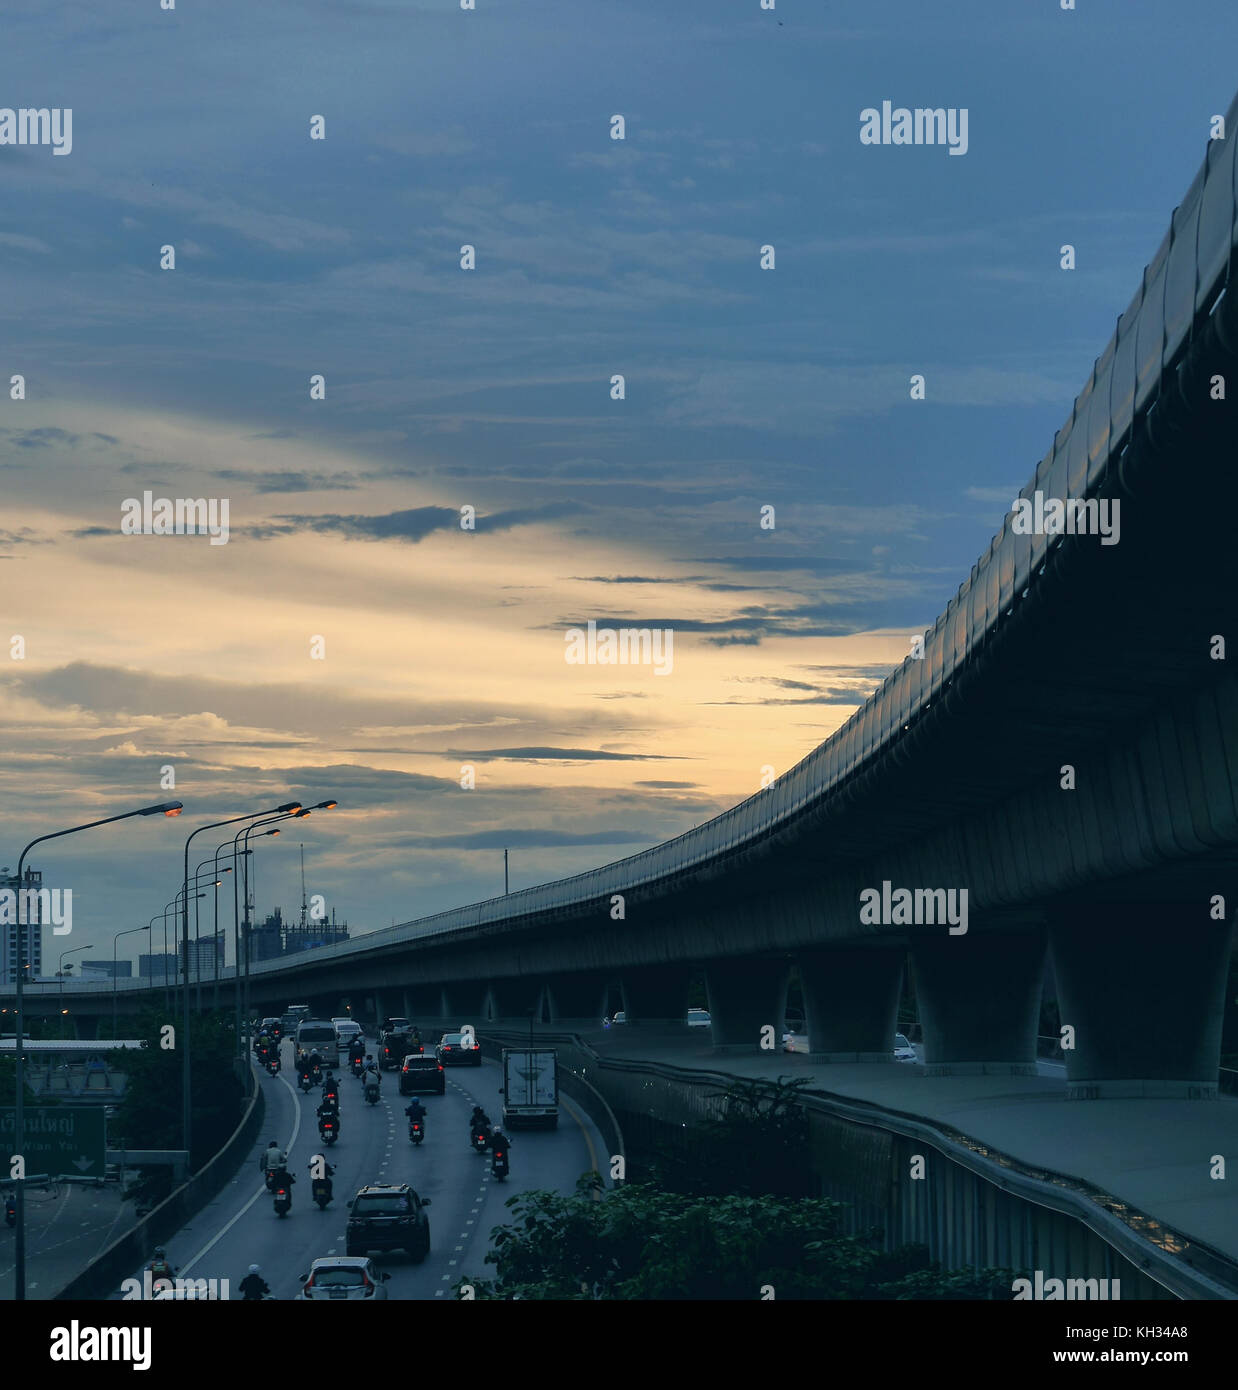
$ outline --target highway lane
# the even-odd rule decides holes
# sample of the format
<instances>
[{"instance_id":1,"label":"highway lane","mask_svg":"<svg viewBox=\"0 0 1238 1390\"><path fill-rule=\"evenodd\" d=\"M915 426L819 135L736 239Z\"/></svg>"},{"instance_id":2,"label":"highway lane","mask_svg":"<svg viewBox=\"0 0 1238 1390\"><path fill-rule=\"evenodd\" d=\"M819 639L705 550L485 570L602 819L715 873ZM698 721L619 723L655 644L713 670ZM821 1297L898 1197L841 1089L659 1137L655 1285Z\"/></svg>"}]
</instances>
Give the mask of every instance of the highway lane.
<instances>
[{"instance_id":1,"label":"highway lane","mask_svg":"<svg viewBox=\"0 0 1238 1390\"><path fill-rule=\"evenodd\" d=\"M197 1279L231 1279L233 1291L251 1263L258 1263L276 1299L293 1299L314 1258L345 1253L346 1202L366 1182L409 1182L430 1204L431 1253L421 1266L404 1252L369 1252L377 1267L389 1273L388 1297L406 1299L450 1297L451 1286L464 1272L483 1279L494 1273L484 1262L492 1228L510 1218L503 1201L519 1190L542 1187L571 1192L579 1175L593 1167L610 1168L599 1133L586 1116L564 1098L557 1132L517 1131L511 1150L512 1172L504 1183L491 1179L489 1159L474 1152L468 1142L468 1117L475 1103L499 1119L501 1074L497 1063L448 1068L445 1096L421 1095L427 1113L425 1142L419 1147L409 1143L403 1110L409 1099L398 1094L398 1073L384 1073L379 1104L365 1105L359 1083L346 1070L341 1076L341 1137L332 1150L323 1148L317 1134L318 1089L303 1095L293 1085L290 1044L285 1044L279 1078L260 1077L267 1099L267 1123L241 1169L220 1195L165 1244L169 1260L180 1276ZM277 1218L259 1172L259 1156L273 1137L285 1147L295 1180L292 1209L286 1218ZM334 1168L334 1201L322 1212L310 1199L309 1161L323 1151Z\"/></svg>"}]
</instances>

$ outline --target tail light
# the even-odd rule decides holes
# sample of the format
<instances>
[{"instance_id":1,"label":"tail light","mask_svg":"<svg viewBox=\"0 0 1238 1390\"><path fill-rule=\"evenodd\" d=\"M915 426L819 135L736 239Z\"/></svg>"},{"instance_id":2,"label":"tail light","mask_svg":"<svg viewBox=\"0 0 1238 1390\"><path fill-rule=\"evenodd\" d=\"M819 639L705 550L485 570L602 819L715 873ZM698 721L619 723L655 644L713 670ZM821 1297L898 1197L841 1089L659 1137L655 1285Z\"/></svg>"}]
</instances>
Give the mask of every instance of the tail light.
<instances>
[{"instance_id":1,"label":"tail light","mask_svg":"<svg viewBox=\"0 0 1238 1390\"><path fill-rule=\"evenodd\" d=\"M495 1156L497 1159L501 1159L505 1156L502 1151L497 1151L496 1149Z\"/></svg>"},{"instance_id":2,"label":"tail light","mask_svg":"<svg viewBox=\"0 0 1238 1390\"><path fill-rule=\"evenodd\" d=\"M444 1070L442 1064L438 1064L438 1069L440 1072Z\"/></svg>"},{"instance_id":3,"label":"tail light","mask_svg":"<svg viewBox=\"0 0 1238 1390\"><path fill-rule=\"evenodd\" d=\"M286 1195L286 1189L281 1188L277 1190L277 1197L281 1197Z\"/></svg>"}]
</instances>

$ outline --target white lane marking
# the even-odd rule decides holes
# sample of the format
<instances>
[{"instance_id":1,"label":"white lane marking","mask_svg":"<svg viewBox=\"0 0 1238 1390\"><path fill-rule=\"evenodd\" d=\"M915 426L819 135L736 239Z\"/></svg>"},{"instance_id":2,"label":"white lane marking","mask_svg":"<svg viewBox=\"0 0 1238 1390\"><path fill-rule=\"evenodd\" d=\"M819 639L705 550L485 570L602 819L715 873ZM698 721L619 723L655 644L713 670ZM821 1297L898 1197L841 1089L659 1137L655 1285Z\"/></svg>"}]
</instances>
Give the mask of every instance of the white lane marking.
<instances>
[{"instance_id":1,"label":"white lane marking","mask_svg":"<svg viewBox=\"0 0 1238 1390\"><path fill-rule=\"evenodd\" d=\"M181 1267L180 1274L184 1275L213 1248L241 1217L245 1215L258 1199L268 1194L264 1183L244 1207L233 1216L206 1245ZM277 1078L288 1090L294 1100L294 1122L292 1135L286 1150L290 1154L299 1133L301 1118L301 1109L297 1099L297 1093L289 1083L282 1077Z\"/></svg>"},{"instance_id":2,"label":"white lane marking","mask_svg":"<svg viewBox=\"0 0 1238 1390\"><path fill-rule=\"evenodd\" d=\"M441 1290L437 1290L439 1291L435 1291L435 1297L442 1297L445 1291Z\"/></svg>"}]
</instances>

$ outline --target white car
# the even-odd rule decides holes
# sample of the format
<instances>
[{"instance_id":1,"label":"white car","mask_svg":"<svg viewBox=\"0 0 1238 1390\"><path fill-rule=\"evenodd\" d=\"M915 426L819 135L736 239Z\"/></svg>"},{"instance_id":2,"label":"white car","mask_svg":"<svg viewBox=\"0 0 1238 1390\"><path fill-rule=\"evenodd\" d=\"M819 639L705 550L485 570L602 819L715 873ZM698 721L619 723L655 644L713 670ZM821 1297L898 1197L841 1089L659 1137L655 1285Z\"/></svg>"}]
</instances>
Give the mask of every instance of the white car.
<instances>
[{"instance_id":1,"label":"white car","mask_svg":"<svg viewBox=\"0 0 1238 1390\"><path fill-rule=\"evenodd\" d=\"M295 1298L299 1300L343 1300L388 1299L388 1293L385 1285L390 1276L386 1271L378 1272L369 1258L353 1256L331 1256L314 1260L308 1275L301 1276L302 1287Z\"/></svg>"},{"instance_id":2,"label":"white car","mask_svg":"<svg viewBox=\"0 0 1238 1390\"><path fill-rule=\"evenodd\" d=\"M905 1036L901 1034L895 1034L893 1056L896 1061L918 1063L919 1059L913 1047Z\"/></svg>"},{"instance_id":3,"label":"white car","mask_svg":"<svg viewBox=\"0 0 1238 1390\"><path fill-rule=\"evenodd\" d=\"M698 1008L690 1008L687 1013L687 1026L692 1027L701 1027L706 1028L711 1027L711 1016L708 1011Z\"/></svg>"},{"instance_id":4,"label":"white car","mask_svg":"<svg viewBox=\"0 0 1238 1390\"><path fill-rule=\"evenodd\" d=\"M348 1018L333 1018L331 1021L335 1027L337 1046L342 1049L348 1046L357 1036L363 1036L363 1030L356 1022Z\"/></svg>"}]
</instances>

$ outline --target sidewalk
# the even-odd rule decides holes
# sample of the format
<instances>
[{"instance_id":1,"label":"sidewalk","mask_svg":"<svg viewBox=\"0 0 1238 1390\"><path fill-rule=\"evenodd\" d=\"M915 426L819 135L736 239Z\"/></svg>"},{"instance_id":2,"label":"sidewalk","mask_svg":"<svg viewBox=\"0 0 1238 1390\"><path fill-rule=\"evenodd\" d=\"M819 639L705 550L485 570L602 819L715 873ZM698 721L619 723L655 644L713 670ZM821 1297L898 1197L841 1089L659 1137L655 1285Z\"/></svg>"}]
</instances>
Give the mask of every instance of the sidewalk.
<instances>
[{"instance_id":1,"label":"sidewalk","mask_svg":"<svg viewBox=\"0 0 1238 1390\"><path fill-rule=\"evenodd\" d=\"M714 1054L712 1046L689 1034L681 1041L664 1035L642 1040L637 1030L602 1029L581 1036L604 1058L652 1061L749 1077L811 1077L814 1090L943 1124L1027 1164L1085 1181L1176 1229L1238 1260L1238 1099L1225 1096L1216 1101L1160 1100L1066 1101L1061 1078L1010 1076L927 1077L920 1066L904 1063L816 1063L799 1053ZM1213 1155L1225 1158L1226 1178L1210 1178Z\"/></svg>"}]
</instances>

